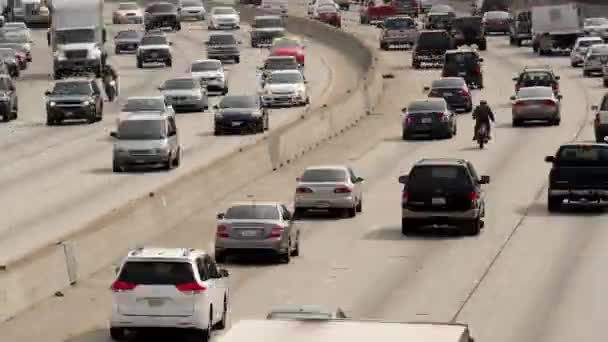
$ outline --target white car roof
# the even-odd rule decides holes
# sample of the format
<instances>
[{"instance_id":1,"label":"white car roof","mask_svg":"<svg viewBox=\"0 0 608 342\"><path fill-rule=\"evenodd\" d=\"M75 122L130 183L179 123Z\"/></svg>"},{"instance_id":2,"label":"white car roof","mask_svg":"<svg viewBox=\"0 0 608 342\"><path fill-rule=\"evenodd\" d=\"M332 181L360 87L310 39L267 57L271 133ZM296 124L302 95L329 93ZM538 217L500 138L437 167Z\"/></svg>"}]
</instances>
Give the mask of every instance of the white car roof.
<instances>
[{"instance_id":1,"label":"white car roof","mask_svg":"<svg viewBox=\"0 0 608 342\"><path fill-rule=\"evenodd\" d=\"M305 171L312 170L345 170L345 172L348 168L348 166L344 165L319 165L315 166L310 166L305 169Z\"/></svg>"},{"instance_id":2,"label":"white car roof","mask_svg":"<svg viewBox=\"0 0 608 342\"><path fill-rule=\"evenodd\" d=\"M243 206L279 206L282 204L281 203L274 201L235 201L237 202L232 202L230 206L228 207Z\"/></svg>"},{"instance_id":3,"label":"white car roof","mask_svg":"<svg viewBox=\"0 0 608 342\"><path fill-rule=\"evenodd\" d=\"M207 253L203 250L188 248L175 248L153 247L141 247L130 251L127 257L127 261L130 260L135 259L139 261L143 261L146 259L168 259L190 261L196 258L201 255L205 255Z\"/></svg>"},{"instance_id":4,"label":"white car roof","mask_svg":"<svg viewBox=\"0 0 608 342\"><path fill-rule=\"evenodd\" d=\"M296 70L292 69L293 70L286 69L288 70L276 70L271 72L270 75L277 74L298 74L302 75L301 71L300 70Z\"/></svg>"}]
</instances>

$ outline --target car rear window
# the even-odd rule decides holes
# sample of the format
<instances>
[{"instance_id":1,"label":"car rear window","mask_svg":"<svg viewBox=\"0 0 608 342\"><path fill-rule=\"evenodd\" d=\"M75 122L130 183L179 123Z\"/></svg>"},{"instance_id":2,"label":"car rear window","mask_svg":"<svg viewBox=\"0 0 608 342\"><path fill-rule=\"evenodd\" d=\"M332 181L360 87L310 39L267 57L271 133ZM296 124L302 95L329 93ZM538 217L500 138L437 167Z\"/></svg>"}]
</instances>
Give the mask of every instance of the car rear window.
<instances>
[{"instance_id":1,"label":"car rear window","mask_svg":"<svg viewBox=\"0 0 608 342\"><path fill-rule=\"evenodd\" d=\"M462 88L465 84L465 83L464 79L443 79L441 80L436 80L432 82L432 84L431 88Z\"/></svg>"},{"instance_id":2,"label":"car rear window","mask_svg":"<svg viewBox=\"0 0 608 342\"><path fill-rule=\"evenodd\" d=\"M167 45L168 41L166 37L158 35L159 36L144 36L141 40L140 45Z\"/></svg>"},{"instance_id":3,"label":"car rear window","mask_svg":"<svg viewBox=\"0 0 608 342\"><path fill-rule=\"evenodd\" d=\"M132 261L128 261L123 267L119 276L118 280L124 282L141 285L176 285L194 282L195 280L191 263L181 262L170 262Z\"/></svg>"},{"instance_id":4,"label":"car rear window","mask_svg":"<svg viewBox=\"0 0 608 342\"><path fill-rule=\"evenodd\" d=\"M286 70L297 69L298 67L297 62L293 59L267 59L264 68L270 70Z\"/></svg>"},{"instance_id":5,"label":"car rear window","mask_svg":"<svg viewBox=\"0 0 608 342\"><path fill-rule=\"evenodd\" d=\"M426 111L424 112L435 111L444 111L445 109L445 102L441 101L422 101L418 102L413 102L408 108L408 112L419 112Z\"/></svg>"},{"instance_id":6,"label":"car rear window","mask_svg":"<svg viewBox=\"0 0 608 342\"><path fill-rule=\"evenodd\" d=\"M490 12L486 12L486 18L489 19L507 19L509 18L509 14L508 12L496 11L492 11Z\"/></svg>"},{"instance_id":7,"label":"car rear window","mask_svg":"<svg viewBox=\"0 0 608 342\"><path fill-rule=\"evenodd\" d=\"M234 45L238 42L237 41L234 35L230 34L221 34L217 35L210 35L209 40L209 45Z\"/></svg>"},{"instance_id":8,"label":"car rear window","mask_svg":"<svg viewBox=\"0 0 608 342\"><path fill-rule=\"evenodd\" d=\"M471 179L469 177L465 168L461 166L445 165L430 165L426 166L418 166L414 168L410 174L408 182L408 189L413 191L418 190L425 190L430 188L439 186L441 187L458 188L456 189L464 188L468 189L472 187Z\"/></svg>"},{"instance_id":9,"label":"car rear window","mask_svg":"<svg viewBox=\"0 0 608 342\"><path fill-rule=\"evenodd\" d=\"M278 220L280 216L277 206L267 205L241 205L239 206L234 206L228 209L225 215L225 219L240 219L263 220Z\"/></svg>"},{"instance_id":10,"label":"car rear window","mask_svg":"<svg viewBox=\"0 0 608 342\"><path fill-rule=\"evenodd\" d=\"M591 145L581 145L579 146L563 146L559 151L557 157L557 161L559 165L566 166L570 165L575 166L608 166L608 149L607 147Z\"/></svg>"},{"instance_id":11,"label":"car rear window","mask_svg":"<svg viewBox=\"0 0 608 342\"><path fill-rule=\"evenodd\" d=\"M445 55L446 64L447 63L463 64L472 63L476 63L478 59L477 55L475 53L469 52L465 52L461 53L450 53Z\"/></svg>"},{"instance_id":12,"label":"car rear window","mask_svg":"<svg viewBox=\"0 0 608 342\"><path fill-rule=\"evenodd\" d=\"M543 97L550 98L553 96L553 92L552 88L548 87L528 87L526 88L521 88L518 93L518 97L523 98Z\"/></svg>"},{"instance_id":13,"label":"car rear window","mask_svg":"<svg viewBox=\"0 0 608 342\"><path fill-rule=\"evenodd\" d=\"M173 4L165 3L157 3L151 5L145 9L145 12L152 13L161 13L165 12L169 13L172 12L176 12L176 8Z\"/></svg>"},{"instance_id":14,"label":"car rear window","mask_svg":"<svg viewBox=\"0 0 608 342\"><path fill-rule=\"evenodd\" d=\"M281 18L256 18L255 21L255 27L258 28L270 28L283 27L283 22Z\"/></svg>"},{"instance_id":15,"label":"car rear window","mask_svg":"<svg viewBox=\"0 0 608 342\"><path fill-rule=\"evenodd\" d=\"M451 39L446 32L442 31L443 32L421 32L417 40L416 45L418 48L439 49L449 49L451 46Z\"/></svg>"},{"instance_id":16,"label":"car rear window","mask_svg":"<svg viewBox=\"0 0 608 342\"><path fill-rule=\"evenodd\" d=\"M526 72L522 77L522 81L527 82L525 81L538 82L540 81L547 82L552 80L552 75L548 72Z\"/></svg>"},{"instance_id":17,"label":"car rear window","mask_svg":"<svg viewBox=\"0 0 608 342\"><path fill-rule=\"evenodd\" d=\"M313 169L309 170L306 170L302 176L301 179L302 182L342 182L346 180L347 176L345 170L335 169Z\"/></svg>"}]
</instances>

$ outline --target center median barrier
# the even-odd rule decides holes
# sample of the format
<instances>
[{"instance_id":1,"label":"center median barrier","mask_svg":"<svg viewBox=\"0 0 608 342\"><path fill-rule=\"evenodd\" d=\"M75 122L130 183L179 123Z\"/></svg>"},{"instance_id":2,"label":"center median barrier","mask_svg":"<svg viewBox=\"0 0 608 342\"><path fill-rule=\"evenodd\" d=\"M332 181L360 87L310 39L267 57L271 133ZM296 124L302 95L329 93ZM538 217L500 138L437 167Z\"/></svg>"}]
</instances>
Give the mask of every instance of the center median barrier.
<instances>
[{"instance_id":1,"label":"center median barrier","mask_svg":"<svg viewBox=\"0 0 608 342\"><path fill-rule=\"evenodd\" d=\"M76 233L9 260L0 260L0 321L7 320L37 303L82 280L119 259L130 249L169 231L202 209L214 206L218 201L247 184L280 168L351 127L365 116L373 112L382 90L382 78L376 67L374 54L364 43L354 36L321 23L303 18L291 17L287 21L287 28L292 34L310 37L317 41L339 50L353 67L353 71L361 74L359 82L341 96L323 106L318 110L304 112L300 119L268 133L265 137L250 145L239 148L206 167L195 170L174 182L108 213L101 213L99 217ZM254 15L254 8L240 7L242 21L250 21ZM200 226L201 231L216 228Z\"/></svg>"}]
</instances>

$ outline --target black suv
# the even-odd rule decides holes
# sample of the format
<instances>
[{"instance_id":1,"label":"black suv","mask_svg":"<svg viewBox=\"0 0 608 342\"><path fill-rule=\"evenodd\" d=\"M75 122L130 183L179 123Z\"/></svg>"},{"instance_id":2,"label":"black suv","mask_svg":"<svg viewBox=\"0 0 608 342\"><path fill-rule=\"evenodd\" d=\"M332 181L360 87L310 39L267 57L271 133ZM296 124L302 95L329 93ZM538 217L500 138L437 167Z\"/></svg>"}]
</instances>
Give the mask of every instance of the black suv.
<instances>
[{"instance_id":1,"label":"black suv","mask_svg":"<svg viewBox=\"0 0 608 342\"><path fill-rule=\"evenodd\" d=\"M510 24L510 29L509 36L511 45L521 46L523 41L532 39L532 35L531 30L532 26L531 19L531 11L524 11L516 14Z\"/></svg>"},{"instance_id":2,"label":"black suv","mask_svg":"<svg viewBox=\"0 0 608 342\"><path fill-rule=\"evenodd\" d=\"M412 58L412 68L419 69L423 63L434 65L441 65L443 62L445 52L453 48L453 40L450 34L444 30L421 30L417 38L413 49Z\"/></svg>"},{"instance_id":3,"label":"black suv","mask_svg":"<svg viewBox=\"0 0 608 342\"><path fill-rule=\"evenodd\" d=\"M0 116L2 116L3 121L7 122L18 118L18 99L15 84L11 77L7 75L0 75Z\"/></svg>"},{"instance_id":4,"label":"black suv","mask_svg":"<svg viewBox=\"0 0 608 342\"><path fill-rule=\"evenodd\" d=\"M467 85L479 88L479 89L483 88L483 74L481 66L483 60L475 50L469 49L460 49L456 50L450 50L445 53L442 73L442 77L461 77L466 81Z\"/></svg>"},{"instance_id":5,"label":"black suv","mask_svg":"<svg viewBox=\"0 0 608 342\"><path fill-rule=\"evenodd\" d=\"M454 38L455 48L464 45L471 45L475 44L482 51L486 50L487 44L484 28L482 22L482 18L478 16L470 16L466 17L460 17L452 19L451 33Z\"/></svg>"},{"instance_id":6,"label":"black suv","mask_svg":"<svg viewBox=\"0 0 608 342\"><path fill-rule=\"evenodd\" d=\"M545 65L540 65L538 66L526 66L518 76L512 79L516 82L515 87L515 93L517 93L520 88L527 87L539 86L552 87L555 94L559 94L559 83L560 77L555 74L551 66Z\"/></svg>"},{"instance_id":7,"label":"black suv","mask_svg":"<svg viewBox=\"0 0 608 342\"><path fill-rule=\"evenodd\" d=\"M154 29L159 29L167 27L171 28L176 31L181 30L181 25L179 17L179 9L174 5L167 2L155 2L145 8L144 19L144 26L146 31Z\"/></svg>"},{"instance_id":8,"label":"black suv","mask_svg":"<svg viewBox=\"0 0 608 342\"><path fill-rule=\"evenodd\" d=\"M46 99L47 126L53 125L61 123L63 120L84 119L89 123L93 123L102 120L103 112L103 99L100 88L95 79L85 79L76 78L56 81L52 91L45 91Z\"/></svg>"},{"instance_id":9,"label":"black suv","mask_svg":"<svg viewBox=\"0 0 608 342\"><path fill-rule=\"evenodd\" d=\"M423 159L415 163L408 175L399 176L399 182L404 185L402 196L402 233L406 235L412 233L417 229L430 226L435 228L446 227L456 228L463 235L477 235L484 226L483 221L485 214L485 195L481 185L490 183L489 175L479 177L472 163L466 160L449 158L447 159Z\"/></svg>"}]
</instances>

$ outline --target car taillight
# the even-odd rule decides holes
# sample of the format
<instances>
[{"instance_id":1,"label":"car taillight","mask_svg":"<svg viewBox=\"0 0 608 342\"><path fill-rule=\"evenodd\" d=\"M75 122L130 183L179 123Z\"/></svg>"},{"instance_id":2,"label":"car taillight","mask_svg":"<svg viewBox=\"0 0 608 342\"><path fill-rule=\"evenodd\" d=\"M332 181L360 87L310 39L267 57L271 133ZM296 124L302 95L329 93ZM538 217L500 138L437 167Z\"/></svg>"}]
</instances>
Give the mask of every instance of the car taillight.
<instances>
[{"instance_id":1,"label":"car taillight","mask_svg":"<svg viewBox=\"0 0 608 342\"><path fill-rule=\"evenodd\" d=\"M514 106L519 107L525 106L526 104L526 103L522 101L517 101L519 102L515 102L514 105Z\"/></svg>"},{"instance_id":2,"label":"car taillight","mask_svg":"<svg viewBox=\"0 0 608 342\"><path fill-rule=\"evenodd\" d=\"M111 286L111 290L114 292L119 292L130 291L135 289L137 285L136 284L120 281L115 281Z\"/></svg>"},{"instance_id":3,"label":"car taillight","mask_svg":"<svg viewBox=\"0 0 608 342\"><path fill-rule=\"evenodd\" d=\"M334 193L350 193L353 191L348 187L344 186L342 187L338 187L334 189Z\"/></svg>"},{"instance_id":4,"label":"car taillight","mask_svg":"<svg viewBox=\"0 0 608 342\"><path fill-rule=\"evenodd\" d=\"M405 124L412 124L413 122L413 118L408 116L405 119Z\"/></svg>"},{"instance_id":5,"label":"car taillight","mask_svg":"<svg viewBox=\"0 0 608 342\"><path fill-rule=\"evenodd\" d=\"M449 114L445 113L441 113L441 121L445 122L449 121Z\"/></svg>"},{"instance_id":6,"label":"car taillight","mask_svg":"<svg viewBox=\"0 0 608 342\"><path fill-rule=\"evenodd\" d=\"M478 193L476 192L471 192L469 197L472 202L477 200L478 198Z\"/></svg>"},{"instance_id":7,"label":"car taillight","mask_svg":"<svg viewBox=\"0 0 608 342\"><path fill-rule=\"evenodd\" d=\"M187 283L176 285L177 290L181 292L184 292L194 294L200 293L206 290L206 287L203 286L196 282L190 282L192 283Z\"/></svg>"},{"instance_id":8,"label":"car taillight","mask_svg":"<svg viewBox=\"0 0 608 342\"><path fill-rule=\"evenodd\" d=\"M553 90L557 90L558 89L558 85L554 83L553 85L552 83L552 88Z\"/></svg>"},{"instance_id":9,"label":"car taillight","mask_svg":"<svg viewBox=\"0 0 608 342\"><path fill-rule=\"evenodd\" d=\"M278 226L276 226L272 228L270 236L272 238L279 238L282 236L284 229L285 228Z\"/></svg>"},{"instance_id":10,"label":"car taillight","mask_svg":"<svg viewBox=\"0 0 608 342\"><path fill-rule=\"evenodd\" d=\"M218 225L217 228L217 235L218 237L227 238L229 237L229 233L225 231L229 230L227 229L229 228L223 225Z\"/></svg>"},{"instance_id":11,"label":"car taillight","mask_svg":"<svg viewBox=\"0 0 608 342\"><path fill-rule=\"evenodd\" d=\"M543 100L543 104L546 106L549 106L553 107L557 105L554 101L550 100L545 100L544 102Z\"/></svg>"},{"instance_id":12,"label":"car taillight","mask_svg":"<svg viewBox=\"0 0 608 342\"><path fill-rule=\"evenodd\" d=\"M307 187L299 187L296 189L296 193L311 193L313 192L312 189L311 189Z\"/></svg>"},{"instance_id":13,"label":"car taillight","mask_svg":"<svg viewBox=\"0 0 608 342\"><path fill-rule=\"evenodd\" d=\"M470 96L470 94L468 90L464 88L460 90L459 94L463 96Z\"/></svg>"},{"instance_id":14,"label":"car taillight","mask_svg":"<svg viewBox=\"0 0 608 342\"><path fill-rule=\"evenodd\" d=\"M408 193L405 189L402 193L402 202L404 203L408 201L409 194Z\"/></svg>"}]
</instances>

